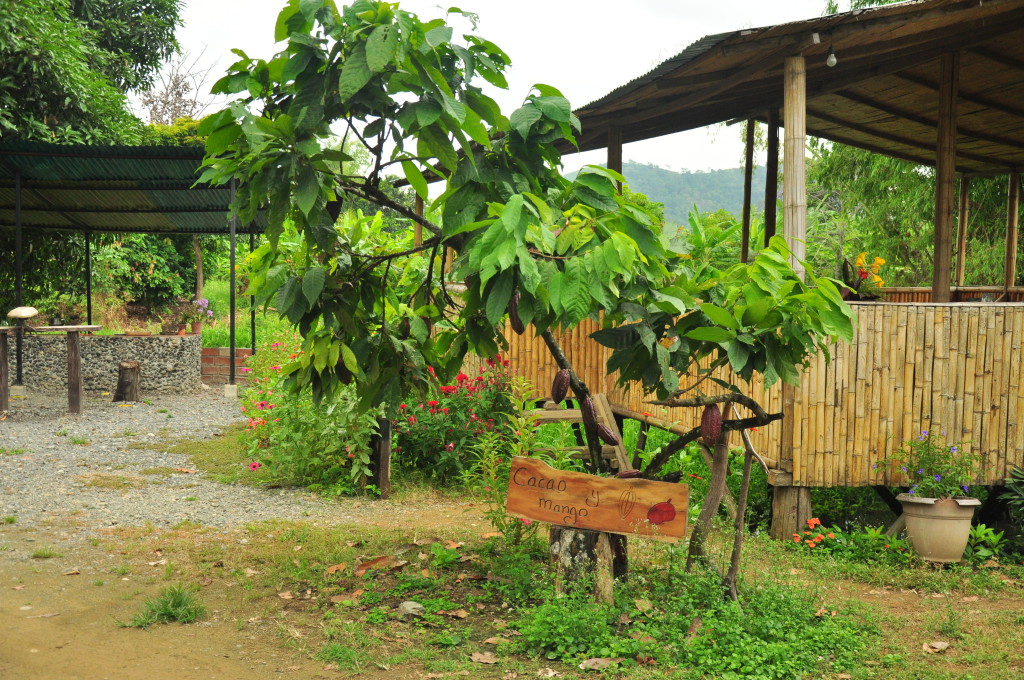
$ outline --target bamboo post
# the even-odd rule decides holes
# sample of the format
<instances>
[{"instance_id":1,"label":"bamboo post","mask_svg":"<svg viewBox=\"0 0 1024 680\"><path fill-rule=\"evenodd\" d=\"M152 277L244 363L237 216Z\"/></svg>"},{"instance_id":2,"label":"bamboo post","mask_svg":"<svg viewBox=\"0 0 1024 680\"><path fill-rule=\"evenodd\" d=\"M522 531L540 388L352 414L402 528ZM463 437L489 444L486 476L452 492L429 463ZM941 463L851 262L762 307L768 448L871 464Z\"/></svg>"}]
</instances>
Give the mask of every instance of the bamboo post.
<instances>
[{"instance_id":1,"label":"bamboo post","mask_svg":"<svg viewBox=\"0 0 1024 680\"><path fill-rule=\"evenodd\" d=\"M965 175L961 177L960 184L957 221L958 227L957 264L955 285L959 287L964 286L966 249L966 238L970 207L970 188L971 178Z\"/></svg>"},{"instance_id":2,"label":"bamboo post","mask_svg":"<svg viewBox=\"0 0 1024 680\"><path fill-rule=\"evenodd\" d=\"M766 244L776 234L777 218L778 175L779 147L778 139L779 129L779 113L777 108L770 108L767 117L767 149L766 172L764 206L765 238Z\"/></svg>"},{"instance_id":3,"label":"bamboo post","mask_svg":"<svg viewBox=\"0 0 1024 680\"><path fill-rule=\"evenodd\" d=\"M784 234L792 254L790 261L794 269L803 277L803 262L805 258L806 222L806 174L805 159L806 137L806 73L804 56L798 55L786 58L784 70L784 183L783 188Z\"/></svg>"},{"instance_id":4,"label":"bamboo post","mask_svg":"<svg viewBox=\"0 0 1024 680\"><path fill-rule=\"evenodd\" d=\"M1012 171L1009 175L1007 214L1007 220L1004 273L1004 288L1008 289L1015 285L1017 262L1018 228L1019 214L1020 180L1018 172Z\"/></svg>"},{"instance_id":5,"label":"bamboo post","mask_svg":"<svg viewBox=\"0 0 1024 680\"><path fill-rule=\"evenodd\" d=\"M951 297L950 285L951 245L951 229L953 205L953 187L956 153L957 115L956 108L958 84L959 56L957 52L943 54L941 59L936 152L936 173L934 231L934 263L932 293L932 302L949 302Z\"/></svg>"},{"instance_id":6,"label":"bamboo post","mask_svg":"<svg viewBox=\"0 0 1024 680\"><path fill-rule=\"evenodd\" d=\"M755 123L754 119L748 119L746 124L745 141L744 188L742 211L742 231L741 262L746 263L748 260L750 245L751 202L753 167L753 154Z\"/></svg>"},{"instance_id":7,"label":"bamboo post","mask_svg":"<svg viewBox=\"0 0 1024 680\"><path fill-rule=\"evenodd\" d=\"M621 129L618 125L612 124L608 127L607 138L607 168L621 174L622 170L623 157L622 150L622 133ZM618 193L622 194L622 182L616 182L617 189Z\"/></svg>"}]
</instances>

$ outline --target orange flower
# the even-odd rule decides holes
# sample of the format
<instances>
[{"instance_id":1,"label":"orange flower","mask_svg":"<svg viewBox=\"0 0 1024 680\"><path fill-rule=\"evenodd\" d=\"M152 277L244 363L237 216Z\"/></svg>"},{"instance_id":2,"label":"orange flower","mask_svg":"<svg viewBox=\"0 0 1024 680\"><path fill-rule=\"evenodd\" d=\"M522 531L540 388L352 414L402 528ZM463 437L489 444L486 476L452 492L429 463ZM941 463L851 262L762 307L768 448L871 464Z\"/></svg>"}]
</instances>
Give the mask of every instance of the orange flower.
<instances>
[{"instance_id":1,"label":"orange flower","mask_svg":"<svg viewBox=\"0 0 1024 680\"><path fill-rule=\"evenodd\" d=\"M801 542L801 538L799 534L794 534L793 537L793 539L795 543L799 543Z\"/></svg>"},{"instance_id":2,"label":"orange flower","mask_svg":"<svg viewBox=\"0 0 1024 680\"><path fill-rule=\"evenodd\" d=\"M834 539L835 537L834 533L830 532L826 536L830 539Z\"/></svg>"},{"instance_id":3,"label":"orange flower","mask_svg":"<svg viewBox=\"0 0 1024 680\"><path fill-rule=\"evenodd\" d=\"M813 540L808 539L805 542L807 545L813 548L816 544Z\"/></svg>"}]
</instances>

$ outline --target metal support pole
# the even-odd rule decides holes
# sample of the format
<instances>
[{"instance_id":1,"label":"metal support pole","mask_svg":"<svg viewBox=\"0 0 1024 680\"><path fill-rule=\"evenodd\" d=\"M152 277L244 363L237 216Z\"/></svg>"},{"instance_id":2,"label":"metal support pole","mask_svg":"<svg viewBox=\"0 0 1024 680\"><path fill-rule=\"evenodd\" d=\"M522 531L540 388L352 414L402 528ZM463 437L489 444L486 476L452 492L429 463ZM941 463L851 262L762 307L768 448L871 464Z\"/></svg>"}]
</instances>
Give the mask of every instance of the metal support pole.
<instances>
[{"instance_id":1,"label":"metal support pole","mask_svg":"<svg viewBox=\"0 0 1024 680\"><path fill-rule=\"evenodd\" d=\"M251 342L251 351L253 355L256 353L257 340L256 335L256 319L255 296L250 294L250 320ZM250 230L249 237L250 255L255 251L255 225L250 224Z\"/></svg>"},{"instance_id":2,"label":"metal support pole","mask_svg":"<svg viewBox=\"0 0 1024 680\"><path fill-rule=\"evenodd\" d=\"M91 255L91 234L87 231L85 235L86 261L86 278L85 282L86 286L87 316L87 324L92 326L92 278Z\"/></svg>"},{"instance_id":3,"label":"metal support pole","mask_svg":"<svg viewBox=\"0 0 1024 680\"><path fill-rule=\"evenodd\" d=\"M232 216L229 221L230 243L230 278L229 313L230 317L229 328L229 385L235 385L235 379L236 320L235 322L236 306L236 240L237 216ZM234 206L236 195L236 180L232 179L230 183L230 199Z\"/></svg>"},{"instance_id":4,"label":"metal support pole","mask_svg":"<svg viewBox=\"0 0 1024 680\"><path fill-rule=\"evenodd\" d=\"M21 209L22 201L22 179L20 171L15 171L15 263L16 277L15 300L17 308L23 306L23 230ZM16 359L16 369L14 385L23 386L23 323L19 323L19 328L16 335L15 351Z\"/></svg>"}]
</instances>

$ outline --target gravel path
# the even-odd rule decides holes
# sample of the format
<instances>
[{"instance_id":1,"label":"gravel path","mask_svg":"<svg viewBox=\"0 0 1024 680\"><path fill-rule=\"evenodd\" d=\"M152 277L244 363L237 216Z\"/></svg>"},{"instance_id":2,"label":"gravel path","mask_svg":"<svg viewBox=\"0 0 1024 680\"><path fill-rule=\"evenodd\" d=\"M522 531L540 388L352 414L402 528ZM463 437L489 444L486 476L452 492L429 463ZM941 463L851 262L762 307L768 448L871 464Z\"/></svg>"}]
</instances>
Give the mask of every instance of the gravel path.
<instances>
[{"instance_id":1,"label":"gravel path","mask_svg":"<svg viewBox=\"0 0 1024 680\"><path fill-rule=\"evenodd\" d=\"M299 490L255 488L214 482L200 474L146 474L142 471L155 468L192 468L188 456L145 447L133 448L136 444L215 437L228 424L242 420L238 400L206 392L194 395L155 395L149 403L111 404L108 397L86 397L79 417L66 413L66 395L30 394L27 398L12 400L12 410L0 423L0 518L15 516L19 525L42 523L49 519L69 518L86 530L151 524L168 528L186 520L226 530L249 522L273 518L292 519L323 517L334 504ZM119 483L124 488L108 488Z\"/></svg>"}]
</instances>

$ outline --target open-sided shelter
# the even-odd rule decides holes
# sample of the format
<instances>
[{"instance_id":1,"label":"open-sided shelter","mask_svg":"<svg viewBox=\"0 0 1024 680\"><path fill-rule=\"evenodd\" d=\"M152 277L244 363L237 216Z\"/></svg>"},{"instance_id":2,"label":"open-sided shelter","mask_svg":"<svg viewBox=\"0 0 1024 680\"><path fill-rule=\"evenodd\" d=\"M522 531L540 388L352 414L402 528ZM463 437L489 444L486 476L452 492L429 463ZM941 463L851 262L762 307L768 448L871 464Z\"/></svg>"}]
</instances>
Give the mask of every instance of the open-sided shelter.
<instances>
[{"instance_id":1,"label":"open-sided shelter","mask_svg":"<svg viewBox=\"0 0 1024 680\"><path fill-rule=\"evenodd\" d=\"M857 303L858 324L853 344L837 346L831 366L818 359L803 374L800 387L753 388L754 396L771 411L784 411L784 420L756 433L756 443L769 462L768 480L774 486L773 535L786 537L811 515L808 487L871 485L880 490L903 481L884 460L902 440L933 425L947 431L951 439L963 439L986 457L982 483L999 484L1014 465L1024 465L1024 364L1018 359L1024 328L1024 288L1017 286L1019 171L1024 164L1024 3L1020 0L921 0L704 37L664 63L575 112L582 122L579 150L608 149L608 166L621 171L622 144L721 122L748 122L744 226L749 225L752 120L768 123L766 206L776 205L781 130L783 134L783 234L800 260L806 233L805 145L808 134L935 168L935 273L931 289L892 291L885 303ZM1007 216L1005 277L1000 286L963 288L965 229L960 228L954 249L953 224L966 225L967 203L962 197L954 220L956 179L963 198L971 176L1007 175L1010 188ZM587 366L587 384L603 387L618 404L636 412L653 411L641 394L616 390L613 376L604 376L604 352L583 340L590 327L579 329L563 343L575 364ZM518 366L536 366L533 343L511 335ZM552 368L541 366L525 371L538 385L549 384ZM776 230L774 210L765 215L768 235ZM694 415L673 413L673 420Z\"/></svg>"},{"instance_id":2,"label":"open-sided shelter","mask_svg":"<svg viewBox=\"0 0 1024 680\"><path fill-rule=\"evenodd\" d=\"M235 186L196 184L204 154L203 147L63 145L18 141L0 144L0 228L15 231L16 304L22 305L22 279L34 273L22 271L22 238L25 231L46 232L59 239L66 232L80 232L85 235L86 271L68 272L69 276L80 276L87 301L87 322L92 324L91 236L96 233L223 234L230 238L231 278L231 326L230 331L231 357L235 352L235 259L237 234L250 234L250 245L267 224L261 213L253 223L242 225L228 214ZM21 364L19 342L16 383L20 382ZM231 361L229 383L235 383L234 365ZM250 319L255 344L255 310Z\"/></svg>"}]
</instances>

